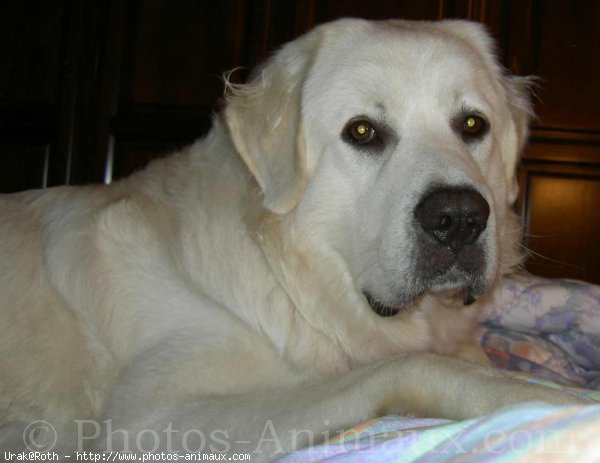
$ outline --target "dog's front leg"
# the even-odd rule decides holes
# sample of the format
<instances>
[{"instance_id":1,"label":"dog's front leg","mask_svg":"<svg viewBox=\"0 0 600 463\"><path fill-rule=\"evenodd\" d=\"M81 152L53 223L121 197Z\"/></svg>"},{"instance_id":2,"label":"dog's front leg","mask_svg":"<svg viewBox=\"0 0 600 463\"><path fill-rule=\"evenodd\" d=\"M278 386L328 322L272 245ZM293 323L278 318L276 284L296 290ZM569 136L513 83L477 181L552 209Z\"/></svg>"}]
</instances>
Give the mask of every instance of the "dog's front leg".
<instances>
[{"instance_id":1,"label":"dog's front leg","mask_svg":"<svg viewBox=\"0 0 600 463\"><path fill-rule=\"evenodd\" d=\"M91 448L96 452L115 451L137 453L204 453L251 454L253 461L270 461L288 452L325 441L354 426L377 415L381 393L371 381L371 374L380 372L378 368L358 371L329 382L254 393L194 400L159 407L138 398L127 400L116 398L102 422L102 433ZM140 407L143 402L147 403L145 410ZM387 382L381 381L378 386L382 386Z\"/></svg>"},{"instance_id":2,"label":"dog's front leg","mask_svg":"<svg viewBox=\"0 0 600 463\"><path fill-rule=\"evenodd\" d=\"M415 353L380 364L380 370L371 379L371 386L376 390L385 391L380 397L383 401L381 410L383 414L396 412L413 414L421 416L436 417L460 420L485 415L502 408L522 402L539 401L557 405L570 404L586 404L590 402L582 398L543 386L524 382L509 373L483 366L464 360L426 353Z\"/></svg>"},{"instance_id":3,"label":"dog's front leg","mask_svg":"<svg viewBox=\"0 0 600 463\"><path fill-rule=\"evenodd\" d=\"M431 354L409 354L365 368L357 369L335 380L283 390L199 400L159 407L148 404L147 410L126 410L128 404L124 402L121 417L114 417L111 434L105 432L97 444L98 449L143 452L156 452L251 453L254 461L269 461L284 453L329 439L363 421L390 413L406 413L455 419L464 419L489 413L497 409L524 401L543 401L556 404L583 403L583 400L548 388L524 383L504 373L457 359Z\"/></svg>"}]
</instances>

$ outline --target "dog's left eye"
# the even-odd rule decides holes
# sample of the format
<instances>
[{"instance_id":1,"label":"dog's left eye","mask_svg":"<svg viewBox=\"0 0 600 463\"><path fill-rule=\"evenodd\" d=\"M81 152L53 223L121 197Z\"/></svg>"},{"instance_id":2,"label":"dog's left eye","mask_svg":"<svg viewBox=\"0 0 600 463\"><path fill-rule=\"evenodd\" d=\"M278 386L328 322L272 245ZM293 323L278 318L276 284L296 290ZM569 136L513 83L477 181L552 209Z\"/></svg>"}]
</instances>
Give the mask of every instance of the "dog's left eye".
<instances>
[{"instance_id":1,"label":"dog's left eye","mask_svg":"<svg viewBox=\"0 0 600 463\"><path fill-rule=\"evenodd\" d=\"M481 138L488 131L489 125L485 119L478 115L472 114L466 116L463 120L461 129L463 138L466 140L469 140Z\"/></svg>"},{"instance_id":2,"label":"dog's left eye","mask_svg":"<svg viewBox=\"0 0 600 463\"><path fill-rule=\"evenodd\" d=\"M355 144L362 145L368 144L372 142L377 138L377 134L371 123L365 120L359 120L357 121L351 121L346 127L344 132L346 139Z\"/></svg>"}]
</instances>

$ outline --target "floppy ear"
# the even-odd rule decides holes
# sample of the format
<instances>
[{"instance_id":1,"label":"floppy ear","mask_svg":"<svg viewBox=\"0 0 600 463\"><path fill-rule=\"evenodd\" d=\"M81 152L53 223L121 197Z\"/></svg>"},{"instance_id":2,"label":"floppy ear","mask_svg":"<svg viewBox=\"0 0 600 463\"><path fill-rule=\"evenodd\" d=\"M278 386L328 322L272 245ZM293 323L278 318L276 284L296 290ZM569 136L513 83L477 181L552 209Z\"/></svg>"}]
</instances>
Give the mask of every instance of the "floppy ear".
<instances>
[{"instance_id":1,"label":"floppy ear","mask_svg":"<svg viewBox=\"0 0 600 463\"><path fill-rule=\"evenodd\" d=\"M319 40L319 34L316 30L286 45L261 68L256 71L247 84L235 85L227 82L225 117L234 145L258 183L263 193L263 206L270 211L280 214L285 214L294 208L298 202L307 182L303 126L301 115L301 97L303 84L312 62Z\"/></svg>"},{"instance_id":2,"label":"floppy ear","mask_svg":"<svg viewBox=\"0 0 600 463\"><path fill-rule=\"evenodd\" d=\"M506 92L507 103L512 117L503 149L503 160L505 169L505 173L509 187L509 201L511 204L515 201L518 194L518 184L516 176L517 165L526 142L529 131L529 123L534 116L531 98L531 89L534 84L534 77L504 76L504 80Z\"/></svg>"}]
</instances>

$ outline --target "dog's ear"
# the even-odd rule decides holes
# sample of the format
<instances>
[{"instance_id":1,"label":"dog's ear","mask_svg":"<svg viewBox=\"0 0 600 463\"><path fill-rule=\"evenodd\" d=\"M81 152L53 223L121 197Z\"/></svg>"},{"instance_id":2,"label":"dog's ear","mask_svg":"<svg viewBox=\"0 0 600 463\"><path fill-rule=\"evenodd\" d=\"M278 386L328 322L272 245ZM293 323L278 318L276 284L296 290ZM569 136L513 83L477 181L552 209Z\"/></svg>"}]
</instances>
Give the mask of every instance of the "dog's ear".
<instances>
[{"instance_id":1,"label":"dog's ear","mask_svg":"<svg viewBox=\"0 0 600 463\"><path fill-rule=\"evenodd\" d=\"M509 185L509 201L511 204L516 200L518 193L518 185L516 174L518 162L528 137L529 129L529 123L534 116L533 107L531 99L532 92L532 88L535 84L535 78L531 77L508 76L504 76L504 85L506 92L507 103L512 117L503 149L503 158L505 170L505 174Z\"/></svg>"},{"instance_id":2,"label":"dog's ear","mask_svg":"<svg viewBox=\"0 0 600 463\"><path fill-rule=\"evenodd\" d=\"M498 63L494 42L491 36L483 25L475 22L460 20L446 20L441 23L443 28L460 38L468 45L477 50L486 66L496 78L496 84L505 99L504 103L510 111L507 130L502 138L502 157L508 188L508 201L513 204L518 194L518 184L516 176L516 169L528 135L529 122L534 116L531 99L531 90L535 82L535 78L527 77L508 76L505 71Z\"/></svg>"},{"instance_id":3,"label":"dog's ear","mask_svg":"<svg viewBox=\"0 0 600 463\"><path fill-rule=\"evenodd\" d=\"M226 82L227 88L226 94L227 104L224 111L225 120L236 148L261 188L263 195L263 206L270 211L284 215L296 206L305 188L307 180L303 126L301 112L302 87L313 60L320 38L318 30L314 31L284 46L262 67L255 72L247 84L237 85Z\"/></svg>"}]
</instances>

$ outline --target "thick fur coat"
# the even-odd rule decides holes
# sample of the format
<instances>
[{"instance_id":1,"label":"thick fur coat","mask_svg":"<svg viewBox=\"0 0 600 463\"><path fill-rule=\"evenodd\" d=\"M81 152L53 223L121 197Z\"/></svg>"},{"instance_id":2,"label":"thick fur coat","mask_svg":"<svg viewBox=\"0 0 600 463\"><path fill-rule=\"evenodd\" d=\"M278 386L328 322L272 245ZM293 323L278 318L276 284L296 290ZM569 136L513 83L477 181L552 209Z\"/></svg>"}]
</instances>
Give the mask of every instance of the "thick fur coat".
<instances>
[{"instance_id":1,"label":"thick fur coat","mask_svg":"<svg viewBox=\"0 0 600 463\"><path fill-rule=\"evenodd\" d=\"M5 449L27 448L28 425L41 419L55 431L38 437L36 443L63 452L82 450L253 452L255 459L268 459L367 419L392 411L463 419L524 400L566 401L561 395L457 358L483 359L472 339L472 330L485 314L485 300L501 277L518 263L518 223L510 209L517 193L515 170L530 114L526 80L505 75L494 59L490 38L480 25L460 21L424 22L342 20L319 27L281 49L243 85L229 84L224 107L206 138L128 178L108 186L64 187L5 196L0 199L0 440ZM455 249L419 215L440 191L468 198L458 204L485 216Z\"/></svg>"}]
</instances>

